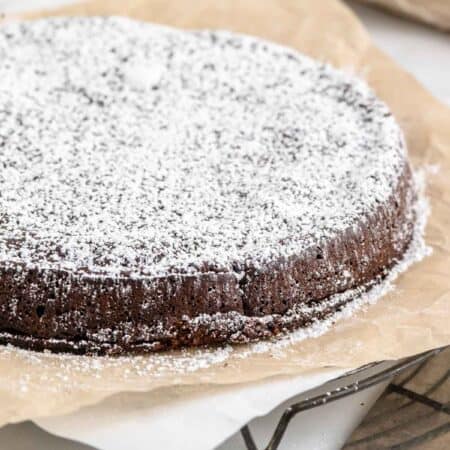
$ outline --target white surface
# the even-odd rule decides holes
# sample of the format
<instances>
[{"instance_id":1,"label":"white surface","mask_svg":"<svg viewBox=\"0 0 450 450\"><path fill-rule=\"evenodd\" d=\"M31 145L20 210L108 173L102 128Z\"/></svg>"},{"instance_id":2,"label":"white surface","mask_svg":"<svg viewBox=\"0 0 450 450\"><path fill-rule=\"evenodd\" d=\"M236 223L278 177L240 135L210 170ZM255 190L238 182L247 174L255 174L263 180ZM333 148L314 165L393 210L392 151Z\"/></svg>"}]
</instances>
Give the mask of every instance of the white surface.
<instances>
[{"instance_id":1,"label":"white surface","mask_svg":"<svg viewBox=\"0 0 450 450\"><path fill-rule=\"evenodd\" d=\"M42 9L49 8L66 4L74 3L74 0L0 0L0 12L9 13L16 13L21 12L27 10L38 9Z\"/></svg>"},{"instance_id":2,"label":"white surface","mask_svg":"<svg viewBox=\"0 0 450 450\"><path fill-rule=\"evenodd\" d=\"M292 419L281 441L279 450L337 450L343 446L353 431L363 419L383 392L391 380L387 380L382 383L363 391L358 392L338 401L300 413ZM284 411L291 405L306 398L311 398L338 387L350 383L363 376L367 377L370 371L363 375L359 374L354 377L348 377L344 379L330 382L304 394L299 395L284 402L269 414L252 420L249 425L254 440L259 449L264 449L267 445L274 432L280 418ZM241 434L237 433L230 438L216 450L246 450Z\"/></svg>"},{"instance_id":3,"label":"white surface","mask_svg":"<svg viewBox=\"0 0 450 450\"><path fill-rule=\"evenodd\" d=\"M329 391L353 382L363 375L359 374L329 382L305 394L292 397L293 393L310 389L326 380L340 375L342 370L330 370L323 374L313 374L285 379L278 379L239 387L223 387L213 392L200 392L194 387L189 390L171 391L171 400L162 402L161 393L149 394L121 394L107 400L100 404L63 417L42 419L36 422L43 428L57 435L87 443L103 450L140 450L146 448L170 450L209 450L239 429L253 417L266 414L284 398L285 402L270 414L254 419L249 426L259 448L263 448L267 444L284 409L291 404ZM292 420L283 439L280 450L336 450L341 447L353 430L367 413L388 384L388 380L381 384L338 401L310 411L303 412ZM86 450L92 447L55 438L29 423L4 427L0 432L0 443L8 443L8 450L31 450L44 449ZM220 446L218 450L245 450L241 435L237 433ZM317 426L320 422L320 432L311 433ZM374 372L377 368L366 371L364 377ZM385 367L393 363L384 363Z\"/></svg>"},{"instance_id":4,"label":"white surface","mask_svg":"<svg viewBox=\"0 0 450 450\"><path fill-rule=\"evenodd\" d=\"M170 400L161 397L161 391L148 394L122 394L109 399L100 404L69 416L36 421L38 425L50 432L91 444L103 450L139 450L143 448L142 442L147 442L147 448L170 450L209 450L218 445L256 415L266 414L280 403L280 399L288 399L297 393L311 388L342 373L342 370L330 370L325 374L321 374L274 380L238 386L223 386L218 389L204 387L200 389L193 387L191 392L184 390L170 390Z\"/></svg>"},{"instance_id":5,"label":"white surface","mask_svg":"<svg viewBox=\"0 0 450 450\"><path fill-rule=\"evenodd\" d=\"M104 450L138 450L150 448L169 450L209 450L237 431L244 424L256 416L266 414L281 402L292 397L297 393L310 389L342 374L343 370L330 370L325 373L294 377L286 379L275 379L250 385L224 386L213 392L213 388L201 391L197 388L170 390L170 400L162 401L163 392L123 394L114 396L97 405L63 417L41 419L36 422L45 429L55 434L90 444ZM86 450L91 447L76 445L51 436L29 422L24 424L6 426L0 430L0 450ZM241 443L239 436L236 441Z\"/></svg>"},{"instance_id":6,"label":"white surface","mask_svg":"<svg viewBox=\"0 0 450 450\"><path fill-rule=\"evenodd\" d=\"M213 441L207 441L214 433L216 442L224 439L238 429L252 417L270 410L282 401L303 390L316 386L324 381L323 377L311 376L262 383L246 388L242 385L237 389L224 388L221 393L201 398L193 392L187 397L175 396L171 405L158 405L157 398L150 394L139 396L141 409L130 408L130 396L118 397L107 401L103 404L63 418L40 420L40 424L52 431L99 445L103 450L158 448L194 449L209 448ZM379 46L405 68L411 72L441 100L450 104L450 36L420 25L385 15L356 4L356 10ZM285 450L307 448L333 449L338 448L369 408L384 387L380 386L366 392L307 413L302 413L301 420L294 419L283 442ZM29 423L6 427L0 430L0 450L86 450L92 448L53 437ZM0 12L16 12L25 8L40 8L71 1L51 0L0 0ZM252 421L251 427L260 446L265 442L282 410L281 407L268 416ZM305 433L317 424L318 414L322 424L326 422L335 431L328 435ZM228 440L220 450L243 449L240 435ZM158 429L155 445L143 438L151 429ZM167 447L169 437L179 447ZM199 440L202 434L208 436L204 442ZM111 413L122 411L120 421L118 415ZM333 370L327 376L337 375ZM339 414L345 407L346 414ZM183 426L189 435L182 432Z\"/></svg>"}]
</instances>

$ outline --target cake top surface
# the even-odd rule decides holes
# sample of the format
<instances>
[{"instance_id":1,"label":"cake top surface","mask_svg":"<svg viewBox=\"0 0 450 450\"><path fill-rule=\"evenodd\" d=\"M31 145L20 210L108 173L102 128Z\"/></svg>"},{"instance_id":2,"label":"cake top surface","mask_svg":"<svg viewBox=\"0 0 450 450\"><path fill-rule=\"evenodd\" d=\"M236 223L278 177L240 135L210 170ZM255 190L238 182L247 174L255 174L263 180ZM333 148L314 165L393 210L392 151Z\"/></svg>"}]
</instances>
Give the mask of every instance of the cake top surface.
<instances>
[{"instance_id":1,"label":"cake top surface","mask_svg":"<svg viewBox=\"0 0 450 450\"><path fill-rule=\"evenodd\" d=\"M357 225L391 195L406 159L402 135L387 107L375 97L363 81L283 47L254 38L221 31L186 32L115 17L111 18L63 18L5 24L0 29L0 263L87 273L91 276L128 275L138 277L215 270L237 270L244 264L262 265L270 261L299 253Z\"/></svg>"}]
</instances>

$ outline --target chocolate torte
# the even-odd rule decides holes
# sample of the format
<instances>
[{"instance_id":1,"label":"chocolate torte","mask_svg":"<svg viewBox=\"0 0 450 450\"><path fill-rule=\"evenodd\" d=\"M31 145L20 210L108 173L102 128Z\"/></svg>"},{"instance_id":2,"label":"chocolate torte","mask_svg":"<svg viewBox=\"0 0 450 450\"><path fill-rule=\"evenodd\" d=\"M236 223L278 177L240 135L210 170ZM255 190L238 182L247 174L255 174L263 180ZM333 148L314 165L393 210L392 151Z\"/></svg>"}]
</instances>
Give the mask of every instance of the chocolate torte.
<instances>
[{"instance_id":1,"label":"chocolate torte","mask_svg":"<svg viewBox=\"0 0 450 450\"><path fill-rule=\"evenodd\" d=\"M291 50L259 39L223 31L182 31L121 18L59 18L28 22L9 23L0 27L0 342L38 350L46 349L82 353L116 354L225 343L243 343L272 336L323 320L382 278L407 249L413 233L415 192L402 133L390 112L362 80Z\"/></svg>"}]
</instances>

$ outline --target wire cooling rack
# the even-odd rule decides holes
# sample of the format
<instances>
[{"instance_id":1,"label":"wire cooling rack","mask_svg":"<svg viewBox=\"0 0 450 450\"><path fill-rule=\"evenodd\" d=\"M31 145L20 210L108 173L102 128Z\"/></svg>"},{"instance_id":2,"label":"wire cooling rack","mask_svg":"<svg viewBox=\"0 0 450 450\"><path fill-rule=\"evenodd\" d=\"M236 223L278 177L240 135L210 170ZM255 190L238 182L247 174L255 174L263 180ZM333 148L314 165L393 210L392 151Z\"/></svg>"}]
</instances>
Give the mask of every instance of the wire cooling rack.
<instances>
[{"instance_id":1,"label":"wire cooling rack","mask_svg":"<svg viewBox=\"0 0 450 450\"><path fill-rule=\"evenodd\" d=\"M423 395L406 387L407 383L411 381L423 371L432 358L446 349L440 348L405 359L386 369L382 369L378 372L369 376L364 373L366 369L375 367L377 363L362 367L344 375L341 378L360 373L362 377L343 387L337 388L326 393L292 404L285 410L276 426L267 446L262 449L258 449L248 424L241 429L242 437L248 450L278 450L291 420L302 412L343 398L376 385L388 379L392 379L405 372L409 369L414 369L404 379L390 384L387 390L387 394L394 393L405 398L408 402L406 407L414 402L427 407L444 415L448 420L444 420L443 424L401 443L388 447L399 450L412 447L450 431L450 403L441 403L430 396L434 391L449 380L449 372L447 364L446 372L431 384ZM345 447L356 449L368 448L366 444L371 445L378 445L374 441L383 436L384 432L351 441ZM402 405L399 410L406 406Z\"/></svg>"}]
</instances>

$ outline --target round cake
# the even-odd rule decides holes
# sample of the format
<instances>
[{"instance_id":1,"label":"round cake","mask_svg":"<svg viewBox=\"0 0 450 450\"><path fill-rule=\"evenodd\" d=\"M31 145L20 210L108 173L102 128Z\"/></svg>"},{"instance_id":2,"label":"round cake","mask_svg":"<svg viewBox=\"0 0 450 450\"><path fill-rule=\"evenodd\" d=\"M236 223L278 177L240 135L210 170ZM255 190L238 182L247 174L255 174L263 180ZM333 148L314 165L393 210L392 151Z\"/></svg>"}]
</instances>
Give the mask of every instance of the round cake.
<instances>
[{"instance_id":1,"label":"round cake","mask_svg":"<svg viewBox=\"0 0 450 450\"><path fill-rule=\"evenodd\" d=\"M225 343L243 343L272 336L323 320L378 282L405 252L413 234L415 193L402 134L390 111L361 80L281 46L251 37L223 31L182 31L121 18L61 18L7 24L0 27L0 341L27 348L94 354L116 354Z\"/></svg>"}]
</instances>

